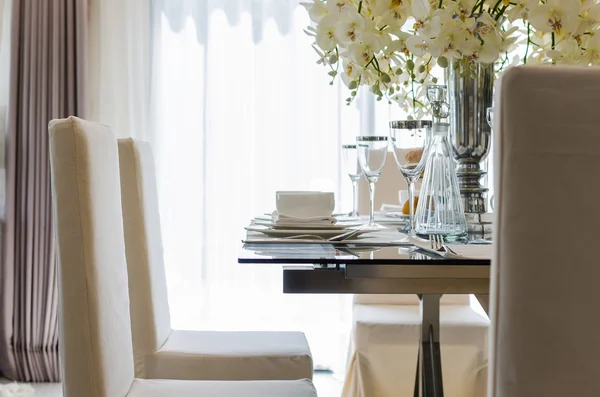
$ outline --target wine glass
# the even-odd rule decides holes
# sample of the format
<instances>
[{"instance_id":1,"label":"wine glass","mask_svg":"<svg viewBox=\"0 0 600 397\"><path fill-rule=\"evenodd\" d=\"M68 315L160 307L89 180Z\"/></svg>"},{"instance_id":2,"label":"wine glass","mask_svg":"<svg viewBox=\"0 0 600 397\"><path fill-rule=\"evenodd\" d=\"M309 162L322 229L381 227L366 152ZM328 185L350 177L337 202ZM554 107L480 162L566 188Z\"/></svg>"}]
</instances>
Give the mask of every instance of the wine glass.
<instances>
[{"instance_id":1,"label":"wine glass","mask_svg":"<svg viewBox=\"0 0 600 397\"><path fill-rule=\"evenodd\" d=\"M489 126L489 127L493 129L493 109L492 107L488 107L486 110L486 120Z\"/></svg>"},{"instance_id":2,"label":"wine glass","mask_svg":"<svg viewBox=\"0 0 600 397\"><path fill-rule=\"evenodd\" d=\"M401 121L390 121L390 135L394 158L400 171L406 180L408 185L409 201L409 235L415 236L415 184L422 175L426 161L426 150L428 145L432 122L427 120L401 120Z\"/></svg>"},{"instance_id":3,"label":"wine glass","mask_svg":"<svg viewBox=\"0 0 600 397\"><path fill-rule=\"evenodd\" d=\"M352 183L353 193L353 204L352 211L347 215L351 218L358 218L359 216L357 207L358 183L360 179L361 175L361 171L360 166L358 160L358 155L357 148L356 144L348 144L346 145L342 145L342 153L344 168L348 175Z\"/></svg>"},{"instance_id":4,"label":"wine glass","mask_svg":"<svg viewBox=\"0 0 600 397\"><path fill-rule=\"evenodd\" d=\"M369 183L370 201L370 214L369 223L365 226L368 228L377 228L374 219L374 206L375 184L381 175L382 170L386 160L388 149L388 136L360 136L356 138L359 163L363 173Z\"/></svg>"}]
</instances>

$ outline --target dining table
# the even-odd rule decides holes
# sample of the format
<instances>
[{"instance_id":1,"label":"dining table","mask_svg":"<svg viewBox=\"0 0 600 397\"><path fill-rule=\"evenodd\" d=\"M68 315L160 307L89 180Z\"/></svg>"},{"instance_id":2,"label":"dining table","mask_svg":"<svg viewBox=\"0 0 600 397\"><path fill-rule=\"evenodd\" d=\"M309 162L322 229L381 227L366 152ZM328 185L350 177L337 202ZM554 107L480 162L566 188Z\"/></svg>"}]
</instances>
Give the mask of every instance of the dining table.
<instances>
[{"instance_id":1,"label":"dining table","mask_svg":"<svg viewBox=\"0 0 600 397\"><path fill-rule=\"evenodd\" d=\"M249 232L243 241L237 262L243 264L275 264L283 267L282 289L284 293L301 294L417 294L420 301L421 327L419 353L416 361L415 397L443 397L443 384L440 345L440 298L445 294L473 294L488 314L492 247L489 241L480 241L476 244L448 244L454 253L433 249L429 241L403 235L397 228L391 227L364 237L336 242L321 240L310 241L281 238L266 238L259 233Z\"/></svg>"}]
</instances>

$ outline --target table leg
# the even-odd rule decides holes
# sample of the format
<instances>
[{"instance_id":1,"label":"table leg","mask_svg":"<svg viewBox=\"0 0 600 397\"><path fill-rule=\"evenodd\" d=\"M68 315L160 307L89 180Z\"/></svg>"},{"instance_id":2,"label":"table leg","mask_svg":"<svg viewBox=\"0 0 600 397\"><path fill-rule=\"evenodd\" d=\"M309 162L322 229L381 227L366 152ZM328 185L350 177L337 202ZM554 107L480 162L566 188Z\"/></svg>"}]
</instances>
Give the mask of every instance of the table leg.
<instances>
[{"instance_id":1,"label":"table leg","mask_svg":"<svg viewBox=\"0 0 600 397\"><path fill-rule=\"evenodd\" d=\"M422 321L421 330L420 357L422 380L422 397L443 397L443 387L441 363L441 357L439 337L440 333L440 324L439 315L441 294L424 294L421 296L420 309Z\"/></svg>"}]
</instances>

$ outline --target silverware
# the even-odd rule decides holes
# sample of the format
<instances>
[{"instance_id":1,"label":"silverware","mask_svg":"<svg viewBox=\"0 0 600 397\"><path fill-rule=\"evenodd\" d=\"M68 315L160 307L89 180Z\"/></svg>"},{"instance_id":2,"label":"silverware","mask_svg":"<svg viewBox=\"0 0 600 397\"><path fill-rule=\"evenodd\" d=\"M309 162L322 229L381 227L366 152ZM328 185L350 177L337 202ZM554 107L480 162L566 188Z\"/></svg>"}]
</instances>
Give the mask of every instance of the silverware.
<instances>
[{"instance_id":1,"label":"silverware","mask_svg":"<svg viewBox=\"0 0 600 397\"><path fill-rule=\"evenodd\" d=\"M430 244L432 249L438 252L448 253L456 256L460 256L446 244L443 236L441 235L430 235L429 238Z\"/></svg>"}]
</instances>

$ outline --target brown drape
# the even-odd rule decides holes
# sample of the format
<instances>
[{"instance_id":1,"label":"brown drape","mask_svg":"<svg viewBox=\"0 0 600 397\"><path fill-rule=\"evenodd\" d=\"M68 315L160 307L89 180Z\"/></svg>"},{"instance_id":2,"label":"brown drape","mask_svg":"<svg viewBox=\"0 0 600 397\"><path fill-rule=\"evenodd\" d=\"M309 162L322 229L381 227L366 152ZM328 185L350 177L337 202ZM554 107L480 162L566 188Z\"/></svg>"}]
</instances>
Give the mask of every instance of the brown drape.
<instances>
[{"instance_id":1,"label":"brown drape","mask_svg":"<svg viewBox=\"0 0 600 397\"><path fill-rule=\"evenodd\" d=\"M21 381L60 381L58 357L57 301L56 267L51 202L47 124L52 119L74 115L85 117L83 84L84 80L88 0L12 0L11 79L7 134L7 166L6 215L0 271L0 371L8 378Z\"/></svg>"}]
</instances>

